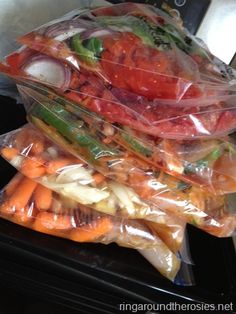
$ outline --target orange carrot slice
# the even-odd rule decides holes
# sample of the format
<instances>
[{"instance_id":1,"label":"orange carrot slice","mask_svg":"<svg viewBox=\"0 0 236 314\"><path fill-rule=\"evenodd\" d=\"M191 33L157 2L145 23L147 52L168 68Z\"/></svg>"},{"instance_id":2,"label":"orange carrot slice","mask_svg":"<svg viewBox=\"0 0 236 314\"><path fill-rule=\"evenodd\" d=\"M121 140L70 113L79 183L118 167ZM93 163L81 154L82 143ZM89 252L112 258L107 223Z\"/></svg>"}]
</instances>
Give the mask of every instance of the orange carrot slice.
<instances>
[{"instance_id":1,"label":"orange carrot slice","mask_svg":"<svg viewBox=\"0 0 236 314\"><path fill-rule=\"evenodd\" d=\"M62 159L58 159L48 162L46 166L47 168L47 173L49 174L53 174L57 172L65 167L69 165L78 164L79 162L74 159L64 158L60 158Z\"/></svg>"},{"instance_id":2,"label":"orange carrot slice","mask_svg":"<svg viewBox=\"0 0 236 314\"><path fill-rule=\"evenodd\" d=\"M22 180L18 186L16 190L9 199L9 202L10 206L14 207L14 205L16 209L20 209L25 207L28 203L37 185L37 183L25 177Z\"/></svg>"},{"instance_id":3,"label":"orange carrot slice","mask_svg":"<svg viewBox=\"0 0 236 314\"><path fill-rule=\"evenodd\" d=\"M99 238L101 236L108 233L113 227L113 225L111 221L108 217L104 217L94 222L90 225L88 225L82 228L77 228L72 230L70 234L70 239L77 242L92 242Z\"/></svg>"},{"instance_id":4,"label":"orange carrot slice","mask_svg":"<svg viewBox=\"0 0 236 314\"><path fill-rule=\"evenodd\" d=\"M43 141L41 141L38 139L36 140L34 140L31 150L31 153L35 155L41 154L43 153L45 148L44 145Z\"/></svg>"},{"instance_id":5,"label":"orange carrot slice","mask_svg":"<svg viewBox=\"0 0 236 314\"><path fill-rule=\"evenodd\" d=\"M37 216L34 223L33 228L34 230L45 233L54 234L53 230L54 231L66 231L71 229L72 227L72 223L71 216L67 215L59 215L54 213L46 212L40 212Z\"/></svg>"},{"instance_id":6,"label":"orange carrot slice","mask_svg":"<svg viewBox=\"0 0 236 314\"><path fill-rule=\"evenodd\" d=\"M106 179L104 175L103 177L103 175L99 173L95 173L93 176L93 178L96 184L98 185L105 181Z\"/></svg>"},{"instance_id":7,"label":"orange carrot slice","mask_svg":"<svg viewBox=\"0 0 236 314\"><path fill-rule=\"evenodd\" d=\"M23 177L19 172L7 185L4 190L6 195L9 196L11 196L16 189L19 184L23 178Z\"/></svg>"},{"instance_id":8,"label":"orange carrot slice","mask_svg":"<svg viewBox=\"0 0 236 314\"><path fill-rule=\"evenodd\" d=\"M46 210L50 209L52 202L52 191L49 189L41 185L38 185L34 193L34 198L36 206L39 210Z\"/></svg>"},{"instance_id":9,"label":"orange carrot slice","mask_svg":"<svg viewBox=\"0 0 236 314\"><path fill-rule=\"evenodd\" d=\"M40 177L44 175L46 171L45 167L43 165L43 161L39 159L29 158L25 158L22 163L20 171L26 176L29 178L36 178Z\"/></svg>"},{"instance_id":10,"label":"orange carrot slice","mask_svg":"<svg viewBox=\"0 0 236 314\"><path fill-rule=\"evenodd\" d=\"M4 147L1 151L2 156L6 159L10 161L19 154L19 151L17 149L9 147Z\"/></svg>"},{"instance_id":11,"label":"orange carrot slice","mask_svg":"<svg viewBox=\"0 0 236 314\"><path fill-rule=\"evenodd\" d=\"M28 127L24 127L21 131L16 134L15 139L15 147L21 150L29 146L31 146L29 153L34 155L41 154L44 150L44 142L43 137L37 134L33 129Z\"/></svg>"}]
</instances>

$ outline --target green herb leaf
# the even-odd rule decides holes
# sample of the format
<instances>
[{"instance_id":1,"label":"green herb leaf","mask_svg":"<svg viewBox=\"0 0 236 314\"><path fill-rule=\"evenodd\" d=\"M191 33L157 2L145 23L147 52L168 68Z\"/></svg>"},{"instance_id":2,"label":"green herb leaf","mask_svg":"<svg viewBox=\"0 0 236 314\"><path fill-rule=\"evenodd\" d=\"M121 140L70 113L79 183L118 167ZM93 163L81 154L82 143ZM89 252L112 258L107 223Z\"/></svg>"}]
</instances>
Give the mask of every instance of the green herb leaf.
<instances>
[{"instance_id":1,"label":"green herb leaf","mask_svg":"<svg viewBox=\"0 0 236 314\"><path fill-rule=\"evenodd\" d=\"M92 65L93 64L97 62L97 59L93 51L90 50L84 47L81 40L80 36L77 33L72 39L72 49L77 53L81 60L82 60Z\"/></svg>"},{"instance_id":2,"label":"green herb leaf","mask_svg":"<svg viewBox=\"0 0 236 314\"><path fill-rule=\"evenodd\" d=\"M101 53L103 50L103 45L102 41L97 38L91 38L83 42L83 44L88 50L92 51L97 58L99 58L101 54Z\"/></svg>"},{"instance_id":3,"label":"green herb leaf","mask_svg":"<svg viewBox=\"0 0 236 314\"><path fill-rule=\"evenodd\" d=\"M207 156L206 160L207 159L210 161L214 161L218 159L222 154L222 152L220 148L218 148L214 150Z\"/></svg>"},{"instance_id":4,"label":"green herb leaf","mask_svg":"<svg viewBox=\"0 0 236 314\"><path fill-rule=\"evenodd\" d=\"M123 139L126 141L133 150L145 156L145 157L149 157L153 154L152 153L151 149L147 148L148 147L143 146L143 144L138 141L130 135L128 134L122 134Z\"/></svg>"}]
</instances>

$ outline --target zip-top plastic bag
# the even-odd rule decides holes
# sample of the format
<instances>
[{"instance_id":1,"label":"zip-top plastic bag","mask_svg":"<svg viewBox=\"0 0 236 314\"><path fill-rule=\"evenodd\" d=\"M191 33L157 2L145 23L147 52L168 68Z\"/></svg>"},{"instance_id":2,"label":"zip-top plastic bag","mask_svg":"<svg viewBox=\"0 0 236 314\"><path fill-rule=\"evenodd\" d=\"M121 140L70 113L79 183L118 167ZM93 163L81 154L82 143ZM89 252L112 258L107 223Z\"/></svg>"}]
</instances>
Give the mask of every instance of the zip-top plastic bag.
<instances>
[{"instance_id":1,"label":"zip-top plastic bag","mask_svg":"<svg viewBox=\"0 0 236 314\"><path fill-rule=\"evenodd\" d=\"M0 210L0 216L6 219L36 231L56 236L66 238L78 242L91 242L107 244L115 242L121 246L136 248L140 250L153 249L158 253L159 258L156 262L155 267L166 277L173 281L180 267L180 261L158 237L154 232L141 221L123 219L104 214L99 213L72 200L64 197L40 185L36 182L18 173L10 182L1 193Z\"/></svg>"},{"instance_id":2,"label":"zip-top plastic bag","mask_svg":"<svg viewBox=\"0 0 236 314\"><path fill-rule=\"evenodd\" d=\"M27 125L27 126L2 136L2 144L1 155L12 165L18 170L30 179L34 179L45 187L54 191L83 205L103 213L115 216L134 219L143 219L154 222L150 226L170 248L173 252L177 252L181 247L184 235L185 223L178 218L161 210L155 206L146 203L135 193L133 189L107 178L85 163L72 155L61 149L50 140L48 139L34 127Z\"/></svg>"},{"instance_id":3,"label":"zip-top plastic bag","mask_svg":"<svg viewBox=\"0 0 236 314\"><path fill-rule=\"evenodd\" d=\"M62 148L87 162L104 175L130 187L143 199L165 211L171 213L184 220L195 225L204 230L212 234L219 236L229 236L234 232L235 226L235 214L231 212L234 205L228 201L228 196L215 196L198 188L183 184L183 182L151 166L147 163L124 149L116 143L111 142L108 144L103 142L103 134L97 130L96 137L91 133L87 124L79 114L76 109L73 111L64 104L48 98L38 92L22 85L19 89L23 97L24 101L30 105L30 109L28 115L29 120L33 123L55 142L59 144ZM143 212L144 217L150 213Z\"/></svg>"},{"instance_id":4,"label":"zip-top plastic bag","mask_svg":"<svg viewBox=\"0 0 236 314\"><path fill-rule=\"evenodd\" d=\"M71 64L76 68L83 67L97 74L115 87L122 88L151 99L159 98L179 100L204 96L210 96L214 86L230 87L232 73L226 70L222 73L210 52L198 42L171 17L162 11L149 5L130 3L126 3L79 12L76 12L51 22L18 39L20 43L25 44L29 47L63 60ZM211 91L208 95L208 87Z\"/></svg>"},{"instance_id":5,"label":"zip-top plastic bag","mask_svg":"<svg viewBox=\"0 0 236 314\"><path fill-rule=\"evenodd\" d=\"M68 100L45 87L29 82L25 84L36 90L38 90L46 96L45 100L49 101L53 99L61 103L84 119L89 126L89 130L96 136L98 131L102 133L104 142L115 142L137 155L139 158L143 159L151 165L163 170L168 173L177 177L185 182L207 190L214 194L224 194L236 192L236 171L235 166L236 162L236 147L233 140L230 137L206 140L202 139L192 141L184 140L173 140L157 138L120 125L110 123L98 116L93 114L87 107L88 102L97 101L94 97L81 94L81 99L76 101Z\"/></svg>"},{"instance_id":6,"label":"zip-top plastic bag","mask_svg":"<svg viewBox=\"0 0 236 314\"><path fill-rule=\"evenodd\" d=\"M233 131L236 125L235 106L235 97L236 88L234 71L219 61L204 47L183 29L169 16L149 5L127 3L93 10L75 11L58 20L53 21L22 37L19 41L30 48L49 56L46 58L41 55L32 56L33 51L26 48L9 56L6 60L10 70L2 67L2 71L18 73L22 71L47 82L53 79L54 83L64 91L68 89L73 93L69 96L75 98L81 98L78 92L86 93L101 99L87 105L91 109L107 118L112 122L117 122L134 128L152 135L170 138L190 139L200 137L214 137L223 135ZM66 63L71 67L62 69L59 65L52 61L51 56ZM76 70L71 74L72 68Z\"/></svg>"},{"instance_id":7,"label":"zip-top plastic bag","mask_svg":"<svg viewBox=\"0 0 236 314\"><path fill-rule=\"evenodd\" d=\"M118 87L106 83L99 77L95 73L83 68L79 70L75 70L58 59L53 58L28 48L23 47L21 50L8 56L6 60L7 64L0 64L0 71L14 77L31 79L50 85L55 88L59 93L72 100L82 105L112 122L131 127L135 129L151 135L165 138L190 139L215 137L227 134L233 131L236 125L236 108L235 106L236 92L229 89L235 88L229 85L227 90L221 91L220 95L209 96L204 99L198 97L193 101L190 99L183 99L182 101L157 99L151 100L146 97ZM220 89L214 85L213 92ZM133 79L136 82L137 75L132 75ZM166 90L172 90L167 85ZM124 73L123 78L127 76Z\"/></svg>"},{"instance_id":8,"label":"zip-top plastic bag","mask_svg":"<svg viewBox=\"0 0 236 314\"><path fill-rule=\"evenodd\" d=\"M77 13L79 7L83 8L85 7L89 8L107 5L109 5L108 2L101 0L71 0L67 2L59 0L50 1L46 0L14 0L8 1L4 0L0 0L0 5L1 9L0 14L0 36L1 40L0 45L0 59L4 58L8 54L20 46L16 43L15 39L31 29L39 26L67 12L76 8ZM0 74L0 94L19 100L19 95L15 87L15 83L4 76Z\"/></svg>"}]
</instances>

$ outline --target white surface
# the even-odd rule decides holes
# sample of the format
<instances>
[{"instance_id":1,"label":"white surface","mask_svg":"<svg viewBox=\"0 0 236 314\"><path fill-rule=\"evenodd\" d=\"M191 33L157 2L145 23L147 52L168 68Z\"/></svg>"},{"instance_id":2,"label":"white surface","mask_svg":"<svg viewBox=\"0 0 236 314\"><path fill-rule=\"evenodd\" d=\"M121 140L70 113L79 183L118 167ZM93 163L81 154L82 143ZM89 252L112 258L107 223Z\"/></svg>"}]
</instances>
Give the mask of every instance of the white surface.
<instances>
[{"instance_id":1,"label":"white surface","mask_svg":"<svg viewBox=\"0 0 236 314\"><path fill-rule=\"evenodd\" d=\"M209 48L211 52L223 61L228 64L233 57L236 50L236 0L212 0L212 2L197 33L197 36L205 41Z\"/></svg>"}]
</instances>

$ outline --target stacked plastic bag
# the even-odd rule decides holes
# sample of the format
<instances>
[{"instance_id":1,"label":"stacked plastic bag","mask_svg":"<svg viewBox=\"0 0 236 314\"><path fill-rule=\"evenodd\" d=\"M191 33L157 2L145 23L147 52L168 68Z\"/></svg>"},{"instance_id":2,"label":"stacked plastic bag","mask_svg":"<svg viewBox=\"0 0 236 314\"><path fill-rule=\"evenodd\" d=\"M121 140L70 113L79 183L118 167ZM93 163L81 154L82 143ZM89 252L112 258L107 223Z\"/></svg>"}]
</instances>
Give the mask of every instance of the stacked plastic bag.
<instances>
[{"instance_id":1,"label":"stacked plastic bag","mask_svg":"<svg viewBox=\"0 0 236 314\"><path fill-rule=\"evenodd\" d=\"M8 56L0 66L0 71L15 79L27 110L29 125L1 137L1 155L20 172L6 187L1 194L0 216L38 231L83 242L117 243L124 246L142 250L143 254L155 252L157 269L170 280L174 279L180 267L179 252L183 243L185 224L189 223L213 235L220 237L232 236L236 227L235 202L236 196L236 147L228 134L236 130L236 89L234 71L223 64L166 13L147 5L126 3L118 5L74 11L62 18L49 23L18 39L23 48Z\"/></svg>"}]
</instances>

